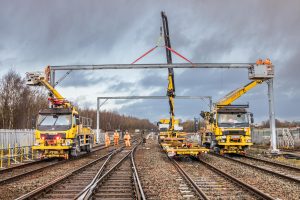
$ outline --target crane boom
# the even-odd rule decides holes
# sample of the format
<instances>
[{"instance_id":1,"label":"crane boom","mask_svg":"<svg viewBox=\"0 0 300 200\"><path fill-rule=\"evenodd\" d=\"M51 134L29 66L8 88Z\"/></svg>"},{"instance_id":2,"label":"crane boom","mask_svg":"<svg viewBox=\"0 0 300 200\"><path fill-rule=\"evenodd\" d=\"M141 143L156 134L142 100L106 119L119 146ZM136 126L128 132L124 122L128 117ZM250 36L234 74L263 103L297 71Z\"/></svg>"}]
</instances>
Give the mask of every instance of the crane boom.
<instances>
[{"instance_id":1,"label":"crane boom","mask_svg":"<svg viewBox=\"0 0 300 200\"><path fill-rule=\"evenodd\" d=\"M247 92L253 88L257 85L262 83L264 81L262 80L255 80L242 87L232 91L223 98L217 102L216 103L217 106L225 106L229 105L237 99L239 98Z\"/></svg>"},{"instance_id":2,"label":"crane boom","mask_svg":"<svg viewBox=\"0 0 300 200\"><path fill-rule=\"evenodd\" d=\"M170 115L169 131L174 131L175 116L174 105L175 91L174 76L174 72L173 68L168 68L168 81L167 96L169 97ZM163 28L164 36L165 46L171 48L170 37L167 17L164 12L161 12ZM167 48L166 47L166 52L167 64L172 64L172 56L171 51Z\"/></svg>"},{"instance_id":3,"label":"crane boom","mask_svg":"<svg viewBox=\"0 0 300 200\"><path fill-rule=\"evenodd\" d=\"M51 98L48 99L52 102L52 104L60 105L67 108L70 108L71 106L70 102L66 101L64 97L46 80L45 75L41 72L33 72L31 73L26 73L27 80L26 84L28 85L37 86L43 86L49 91L51 95L49 96L54 97L55 97L55 99Z\"/></svg>"}]
</instances>

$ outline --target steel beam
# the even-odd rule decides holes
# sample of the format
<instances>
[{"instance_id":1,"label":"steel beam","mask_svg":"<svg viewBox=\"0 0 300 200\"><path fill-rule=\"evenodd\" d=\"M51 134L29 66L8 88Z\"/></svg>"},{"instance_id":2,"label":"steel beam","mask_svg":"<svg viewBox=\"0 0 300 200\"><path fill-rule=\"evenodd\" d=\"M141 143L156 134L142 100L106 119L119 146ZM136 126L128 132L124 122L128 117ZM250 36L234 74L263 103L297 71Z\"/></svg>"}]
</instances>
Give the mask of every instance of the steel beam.
<instances>
[{"instance_id":1,"label":"steel beam","mask_svg":"<svg viewBox=\"0 0 300 200\"><path fill-rule=\"evenodd\" d=\"M52 70L95 70L116 69L147 69L149 68L154 69L175 68L246 68L246 69L256 64L254 63L192 63L194 64L186 63L174 63L172 64L110 64L88 65L60 65L50 66L51 71Z\"/></svg>"},{"instance_id":2,"label":"steel beam","mask_svg":"<svg viewBox=\"0 0 300 200\"><path fill-rule=\"evenodd\" d=\"M119 96L111 97L113 96L109 96L105 97L97 97L97 99L168 99L168 96ZM175 99L207 99L211 100L213 98L210 96L175 96Z\"/></svg>"}]
</instances>

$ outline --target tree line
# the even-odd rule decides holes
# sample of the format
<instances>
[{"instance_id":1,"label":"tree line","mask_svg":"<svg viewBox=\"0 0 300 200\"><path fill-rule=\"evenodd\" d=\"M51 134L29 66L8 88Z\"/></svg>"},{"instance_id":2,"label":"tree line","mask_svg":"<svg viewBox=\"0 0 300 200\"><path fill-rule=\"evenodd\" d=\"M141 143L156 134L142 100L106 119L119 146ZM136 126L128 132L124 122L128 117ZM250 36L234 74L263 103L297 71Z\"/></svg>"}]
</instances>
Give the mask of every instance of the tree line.
<instances>
[{"instance_id":1,"label":"tree line","mask_svg":"<svg viewBox=\"0 0 300 200\"><path fill-rule=\"evenodd\" d=\"M277 128L287 128L300 127L300 121L289 121L276 119L275 121L276 127ZM261 128L270 128L270 124L269 120L265 120L267 121L263 121L260 126L257 127Z\"/></svg>"},{"instance_id":2,"label":"tree line","mask_svg":"<svg viewBox=\"0 0 300 200\"><path fill-rule=\"evenodd\" d=\"M30 129L34 127L35 121L38 114L39 110L48 107L48 95L44 88L38 87L30 87L26 85L26 80L21 75L14 71L10 70L0 78L0 129ZM116 112L106 111L102 111L100 114L100 125L101 129L111 130L118 129L126 130L143 129L152 129L157 127L146 119L141 119L131 116L121 115ZM92 118L93 122L92 128L96 128L96 110L87 108L78 109L81 116Z\"/></svg>"},{"instance_id":3,"label":"tree line","mask_svg":"<svg viewBox=\"0 0 300 200\"><path fill-rule=\"evenodd\" d=\"M11 69L8 73L3 75L0 81L0 129L18 129L31 128L33 116L37 115L39 109L47 107L47 95L38 88L29 88L25 83L25 79L20 76L19 74L12 70Z\"/></svg>"},{"instance_id":4,"label":"tree line","mask_svg":"<svg viewBox=\"0 0 300 200\"><path fill-rule=\"evenodd\" d=\"M118 129L121 130L129 130L133 131L135 129L156 129L156 126L147 119L141 119L134 117L130 116L122 115L116 112L106 111L105 110L100 112L100 128L103 130L114 130ZM80 109L79 112L82 116L90 118L93 120L93 126L92 126L95 130L96 126L97 118L96 119L97 114L95 109L92 109L86 108L84 109Z\"/></svg>"}]
</instances>

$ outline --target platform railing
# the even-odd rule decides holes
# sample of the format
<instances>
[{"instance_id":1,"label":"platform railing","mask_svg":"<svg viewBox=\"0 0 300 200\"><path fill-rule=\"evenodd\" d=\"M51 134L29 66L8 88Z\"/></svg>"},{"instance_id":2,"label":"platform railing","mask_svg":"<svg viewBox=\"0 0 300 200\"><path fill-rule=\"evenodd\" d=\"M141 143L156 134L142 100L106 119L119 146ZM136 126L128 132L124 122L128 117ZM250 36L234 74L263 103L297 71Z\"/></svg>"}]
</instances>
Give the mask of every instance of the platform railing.
<instances>
[{"instance_id":1,"label":"platform railing","mask_svg":"<svg viewBox=\"0 0 300 200\"><path fill-rule=\"evenodd\" d=\"M32 146L21 146L18 144L10 145L9 143L7 149L6 147L5 149L3 144L0 144L0 169L8 168L14 165L30 161L34 160L36 156L33 151L32 148Z\"/></svg>"}]
</instances>

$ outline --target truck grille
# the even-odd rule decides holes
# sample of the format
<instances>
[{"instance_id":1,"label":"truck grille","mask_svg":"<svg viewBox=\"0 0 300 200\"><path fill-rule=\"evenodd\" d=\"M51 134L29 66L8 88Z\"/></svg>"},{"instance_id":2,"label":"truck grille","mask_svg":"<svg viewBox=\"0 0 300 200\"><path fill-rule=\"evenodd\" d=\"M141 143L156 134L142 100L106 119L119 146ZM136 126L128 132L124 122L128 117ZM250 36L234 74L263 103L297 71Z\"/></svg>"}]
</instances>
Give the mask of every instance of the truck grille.
<instances>
[{"instance_id":1,"label":"truck grille","mask_svg":"<svg viewBox=\"0 0 300 200\"><path fill-rule=\"evenodd\" d=\"M229 131L223 131L223 135L241 135L245 136L245 131L241 130L231 130Z\"/></svg>"},{"instance_id":2,"label":"truck grille","mask_svg":"<svg viewBox=\"0 0 300 200\"><path fill-rule=\"evenodd\" d=\"M44 134L40 134L42 135L40 137L45 139L46 140L53 140L57 138L55 137L60 137L62 139L66 139L66 134L64 133L50 134L46 134L48 133Z\"/></svg>"}]
</instances>

